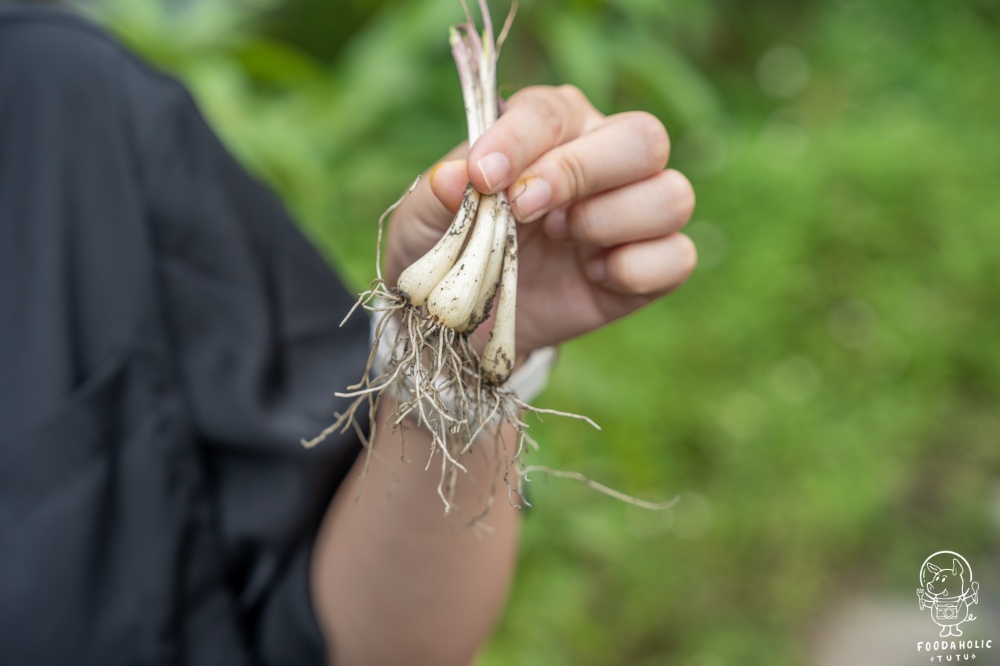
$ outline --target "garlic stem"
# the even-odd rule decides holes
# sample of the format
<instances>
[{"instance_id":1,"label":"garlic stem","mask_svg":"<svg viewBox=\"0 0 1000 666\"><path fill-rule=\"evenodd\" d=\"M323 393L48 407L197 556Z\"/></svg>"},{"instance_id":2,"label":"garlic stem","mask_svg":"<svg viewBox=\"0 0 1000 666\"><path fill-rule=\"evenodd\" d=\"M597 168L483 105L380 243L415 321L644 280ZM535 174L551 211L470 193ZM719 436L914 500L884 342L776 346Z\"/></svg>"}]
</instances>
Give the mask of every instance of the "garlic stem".
<instances>
[{"instance_id":1,"label":"garlic stem","mask_svg":"<svg viewBox=\"0 0 1000 666\"><path fill-rule=\"evenodd\" d=\"M488 313L501 269L501 255L508 208L504 194L486 195L485 199L469 184L462 205L449 230L430 251L401 274L397 284L398 290L415 306L427 305L429 314L440 323L451 328L476 327ZM468 129L470 147L496 121L498 114L496 90L496 45L493 38L492 25L485 2L480 0L479 4L484 16L485 29L481 38L475 31L470 18L469 24L451 28L450 42L460 79ZM468 232L474 218L476 222L470 237ZM468 235L468 242L462 251Z\"/></svg>"},{"instance_id":2,"label":"garlic stem","mask_svg":"<svg viewBox=\"0 0 1000 666\"><path fill-rule=\"evenodd\" d=\"M430 294L453 267L476 217L480 202L481 196L470 184L466 188L461 206L447 231L433 248L402 272L397 282L397 288L412 304L419 307L425 304ZM459 75L465 108L470 147L488 127L494 123L497 115L495 92L491 93L483 85L485 81L495 80L495 68L490 61L482 61L480 53L485 52L478 36L466 27L462 26L450 30L450 42Z\"/></svg>"},{"instance_id":3,"label":"garlic stem","mask_svg":"<svg viewBox=\"0 0 1000 666\"><path fill-rule=\"evenodd\" d=\"M517 240L516 225L509 214L505 216L506 241L496 319L488 341L483 353L481 365L481 373L485 382L489 384L500 385L507 381L514 368L516 358L515 351L515 320L517 277Z\"/></svg>"},{"instance_id":4,"label":"garlic stem","mask_svg":"<svg viewBox=\"0 0 1000 666\"><path fill-rule=\"evenodd\" d=\"M473 53L467 41L471 41L475 45L479 41L476 35L463 26L451 27L449 39L460 81L466 117L470 149L481 135L492 123L487 124L483 114L484 101L481 86L482 77L479 58Z\"/></svg>"}]
</instances>

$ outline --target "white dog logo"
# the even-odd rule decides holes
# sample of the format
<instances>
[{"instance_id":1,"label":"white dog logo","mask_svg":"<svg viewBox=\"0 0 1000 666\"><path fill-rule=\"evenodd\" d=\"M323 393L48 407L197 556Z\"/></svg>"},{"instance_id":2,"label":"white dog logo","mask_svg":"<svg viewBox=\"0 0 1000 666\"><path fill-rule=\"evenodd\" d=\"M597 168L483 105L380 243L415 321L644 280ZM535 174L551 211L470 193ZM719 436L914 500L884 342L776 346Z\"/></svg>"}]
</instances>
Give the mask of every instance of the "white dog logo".
<instances>
[{"instance_id":1,"label":"white dog logo","mask_svg":"<svg viewBox=\"0 0 1000 666\"><path fill-rule=\"evenodd\" d=\"M961 636L963 632L958 625L977 618L970 613L970 606L978 603L978 595L979 583L972 580L972 570L965 558L958 554L950 551L939 551L926 559L920 570L920 582L922 587L917 590L920 610L930 609L933 621L941 627L940 637Z\"/></svg>"}]
</instances>

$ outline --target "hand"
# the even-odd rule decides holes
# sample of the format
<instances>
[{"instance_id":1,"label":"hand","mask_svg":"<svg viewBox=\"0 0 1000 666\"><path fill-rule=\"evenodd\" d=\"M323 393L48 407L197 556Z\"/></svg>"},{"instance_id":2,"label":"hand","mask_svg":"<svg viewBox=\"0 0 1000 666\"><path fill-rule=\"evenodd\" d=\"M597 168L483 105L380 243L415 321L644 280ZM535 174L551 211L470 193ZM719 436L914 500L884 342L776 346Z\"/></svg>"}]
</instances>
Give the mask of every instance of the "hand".
<instances>
[{"instance_id":1,"label":"hand","mask_svg":"<svg viewBox=\"0 0 1000 666\"><path fill-rule=\"evenodd\" d=\"M455 149L425 177L394 214L388 237L386 279L392 286L402 270L426 252L447 229L469 180L482 193L505 190L519 223L519 279L517 301L517 350L522 354L581 335L624 316L677 288L689 277L696 263L695 245L680 231L690 219L695 197L689 181L676 170L665 170L669 152L669 138L662 124L648 113L632 112L603 117L575 87L530 87L514 95L496 124L469 151L465 145Z\"/></svg>"}]
</instances>

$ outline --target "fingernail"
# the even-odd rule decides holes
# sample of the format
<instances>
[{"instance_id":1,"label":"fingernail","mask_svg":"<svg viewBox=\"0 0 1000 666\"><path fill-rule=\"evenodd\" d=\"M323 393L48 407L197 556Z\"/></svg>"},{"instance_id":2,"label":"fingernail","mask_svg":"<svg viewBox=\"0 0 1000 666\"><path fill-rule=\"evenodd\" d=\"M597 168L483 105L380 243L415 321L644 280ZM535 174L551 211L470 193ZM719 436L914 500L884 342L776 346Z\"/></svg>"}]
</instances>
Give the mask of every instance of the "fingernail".
<instances>
[{"instance_id":1,"label":"fingernail","mask_svg":"<svg viewBox=\"0 0 1000 666\"><path fill-rule=\"evenodd\" d=\"M503 153L495 152L489 154L477 161L477 165L486 183L490 193L494 192L507 176L510 169L510 163L507 157Z\"/></svg>"},{"instance_id":2,"label":"fingernail","mask_svg":"<svg viewBox=\"0 0 1000 666\"><path fill-rule=\"evenodd\" d=\"M588 261L585 265L585 272L588 278L594 282L604 282L606 278L606 267L605 260L599 256Z\"/></svg>"},{"instance_id":3,"label":"fingernail","mask_svg":"<svg viewBox=\"0 0 1000 666\"><path fill-rule=\"evenodd\" d=\"M434 182L435 177L438 171L444 164L443 160L442 162L437 163L430 172L428 180L432 187Z\"/></svg>"},{"instance_id":4,"label":"fingernail","mask_svg":"<svg viewBox=\"0 0 1000 666\"><path fill-rule=\"evenodd\" d=\"M522 222L530 221L539 215L552 199L552 190L548 183L542 178L533 176L519 182L514 189L513 209L516 216Z\"/></svg>"}]
</instances>

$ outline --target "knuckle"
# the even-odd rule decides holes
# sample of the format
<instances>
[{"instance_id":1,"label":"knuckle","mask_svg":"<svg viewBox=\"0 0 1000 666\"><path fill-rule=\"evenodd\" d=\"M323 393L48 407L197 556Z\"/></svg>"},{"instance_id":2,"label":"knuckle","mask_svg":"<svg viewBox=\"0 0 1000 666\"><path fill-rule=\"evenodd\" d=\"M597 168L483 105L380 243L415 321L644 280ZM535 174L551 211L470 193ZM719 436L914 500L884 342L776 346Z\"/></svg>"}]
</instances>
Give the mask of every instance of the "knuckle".
<instances>
[{"instance_id":1,"label":"knuckle","mask_svg":"<svg viewBox=\"0 0 1000 666\"><path fill-rule=\"evenodd\" d=\"M553 88L541 86L535 86L525 90L521 99L526 111L535 118L529 118L529 121L541 122L552 143L560 143L566 131L565 115L553 92Z\"/></svg>"},{"instance_id":2,"label":"knuckle","mask_svg":"<svg viewBox=\"0 0 1000 666\"><path fill-rule=\"evenodd\" d=\"M557 91L561 94L568 104L575 106L591 107L588 99L581 89L574 85L570 84L564 84L558 87Z\"/></svg>"},{"instance_id":3,"label":"knuckle","mask_svg":"<svg viewBox=\"0 0 1000 666\"><path fill-rule=\"evenodd\" d=\"M573 206L570 210L570 216L569 225L573 238L580 242L601 246L606 244L605 234L600 220L594 213L592 206L587 205L587 201Z\"/></svg>"},{"instance_id":4,"label":"knuckle","mask_svg":"<svg viewBox=\"0 0 1000 666\"><path fill-rule=\"evenodd\" d=\"M591 181L590 169L585 161L577 152L567 151L560 160L559 168L561 173L561 177L565 190L560 198L568 201L577 199L589 193Z\"/></svg>"},{"instance_id":5,"label":"knuckle","mask_svg":"<svg viewBox=\"0 0 1000 666\"><path fill-rule=\"evenodd\" d=\"M530 98L545 94L550 88L546 86L535 85L522 88L512 94L508 101L508 107L514 107L526 103Z\"/></svg>"},{"instance_id":6,"label":"knuckle","mask_svg":"<svg viewBox=\"0 0 1000 666\"><path fill-rule=\"evenodd\" d=\"M621 290L640 295L655 291L655 285L647 268L638 253L625 251L619 251L610 253L607 259L607 269L609 277Z\"/></svg>"},{"instance_id":7,"label":"knuckle","mask_svg":"<svg viewBox=\"0 0 1000 666\"><path fill-rule=\"evenodd\" d=\"M523 89L512 95L508 103L507 113L511 116L507 122L517 127L516 133L512 128L511 134L515 135L524 152L528 153L527 137L536 137L539 133L536 128L541 127L541 134L547 137L550 144L560 143L566 130L566 121L559 105L555 100L553 88L545 86L532 86Z\"/></svg>"},{"instance_id":8,"label":"knuckle","mask_svg":"<svg viewBox=\"0 0 1000 666\"><path fill-rule=\"evenodd\" d=\"M566 107L568 116L576 119L574 129L579 132L597 126L605 117L603 113L596 108L584 92L579 88L570 84L564 84L558 89Z\"/></svg>"},{"instance_id":9,"label":"knuckle","mask_svg":"<svg viewBox=\"0 0 1000 666\"><path fill-rule=\"evenodd\" d=\"M546 122L549 134L554 144L558 144L562 143L567 134L567 121L564 114L550 102L546 101L540 110L543 118Z\"/></svg>"},{"instance_id":10,"label":"knuckle","mask_svg":"<svg viewBox=\"0 0 1000 666\"><path fill-rule=\"evenodd\" d=\"M544 129L544 133L548 138L551 145L560 143L566 130L564 117L550 97L539 95L531 97L529 104L535 121L540 122Z\"/></svg>"}]
</instances>

